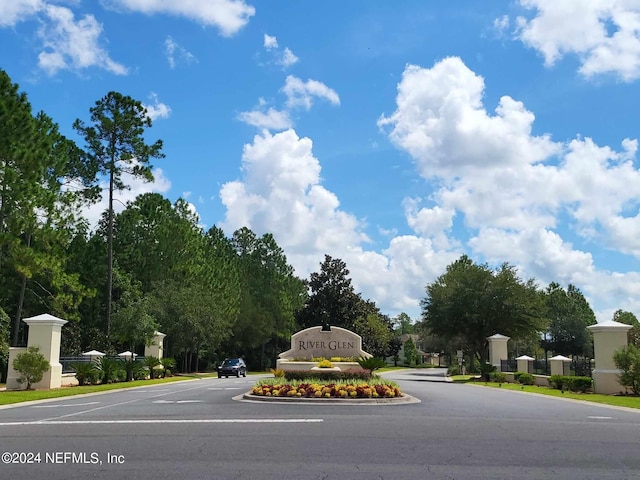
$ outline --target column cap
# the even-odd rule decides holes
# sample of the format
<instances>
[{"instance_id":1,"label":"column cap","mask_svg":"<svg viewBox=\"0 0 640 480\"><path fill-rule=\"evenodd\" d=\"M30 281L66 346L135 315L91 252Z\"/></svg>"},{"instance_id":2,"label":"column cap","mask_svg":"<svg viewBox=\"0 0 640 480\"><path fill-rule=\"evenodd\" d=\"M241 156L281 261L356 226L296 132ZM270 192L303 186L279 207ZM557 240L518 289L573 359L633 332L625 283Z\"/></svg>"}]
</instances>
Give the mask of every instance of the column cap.
<instances>
[{"instance_id":1,"label":"column cap","mask_svg":"<svg viewBox=\"0 0 640 480\"><path fill-rule=\"evenodd\" d=\"M610 320L604 322L600 322L594 325L587 326L587 328L593 332L614 332L623 331L625 332L632 328L632 326L622 323Z\"/></svg>"},{"instance_id":2,"label":"column cap","mask_svg":"<svg viewBox=\"0 0 640 480\"><path fill-rule=\"evenodd\" d=\"M489 340L510 340L508 339L512 338L507 336L497 333L493 335L486 338Z\"/></svg>"},{"instance_id":3,"label":"column cap","mask_svg":"<svg viewBox=\"0 0 640 480\"><path fill-rule=\"evenodd\" d=\"M527 355L523 355L521 356L516 358L516 360L526 360L528 361L535 360L534 358Z\"/></svg>"},{"instance_id":4,"label":"column cap","mask_svg":"<svg viewBox=\"0 0 640 480\"><path fill-rule=\"evenodd\" d=\"M573 360L572 359L565 356L559 355L557 355L549 359L550 361L553 360L557 360L565 362L569 362Z\"/></svg>"},{"instance_id":5,"label":"column cap","mask_svg":"<svg viewBox=\"0 0 640 480\"><path fill-rule=\"evenodd\" d=\"M26 324L30 326L35 325L39 325L62 326L69 322L49 314L42 314L32 317L22 319Z\"/></svg>"}]
</instances>

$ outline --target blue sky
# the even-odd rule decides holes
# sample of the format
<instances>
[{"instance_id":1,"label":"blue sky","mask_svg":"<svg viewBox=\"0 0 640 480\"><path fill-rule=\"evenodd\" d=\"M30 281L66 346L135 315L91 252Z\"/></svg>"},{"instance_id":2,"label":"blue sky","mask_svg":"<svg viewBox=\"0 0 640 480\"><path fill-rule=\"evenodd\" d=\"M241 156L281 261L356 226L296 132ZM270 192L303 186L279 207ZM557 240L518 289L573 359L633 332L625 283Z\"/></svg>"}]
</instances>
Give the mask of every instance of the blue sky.
<instances>
[{"instance_id":1,"label":"blue sky","mask_svg":"<svg viewBox=\"0 0 640 480\"><path fill-rule=\"evenodd\" d=\"M68 136L78 140L70 126L77 117L88 122L90 106L112 89L142 101L155 122L148 139L163 138L166 158L155 161L155 182L146 184L131 180L131 190L118 194L123 203L151 190L172 199L187 198L205 226L220 225L228 234L245 225L259 234L272 232L300 277L318 270L325 253L346 261L356 289L391 316L403 311L417 320L425 285L444 272L446 266L465 252L476 261L497 265L505 261L517 267L522 278L535 277L541 286L573 283L585 293L600 321L608 320L618 307L640 315L640 172L637 155L640 67L640 2L617 0L562 1L545 0L441 2L389 1L257 2L249 0L0 0L0 65L28 95L35 111L45 110ZM104 202L85 212L94 221L106 206Z\"/></svg>"}]
</instances>

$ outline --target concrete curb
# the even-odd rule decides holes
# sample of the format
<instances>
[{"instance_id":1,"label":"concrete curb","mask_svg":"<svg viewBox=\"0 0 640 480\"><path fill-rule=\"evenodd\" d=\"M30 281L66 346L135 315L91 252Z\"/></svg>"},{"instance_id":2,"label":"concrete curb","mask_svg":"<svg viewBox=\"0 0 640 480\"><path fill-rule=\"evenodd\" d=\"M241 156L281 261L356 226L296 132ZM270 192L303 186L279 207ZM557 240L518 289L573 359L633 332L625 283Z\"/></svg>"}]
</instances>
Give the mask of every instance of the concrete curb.
<instances>
[{"instance_id":1,"label":"concrete curb","mask_svg":"<svg viewBox=\"0 0 640 480\"><path fill-rule=\"evenodd\" d=\"M250 393L246 393L232 398L239 401L261 403L297 404L302 405L360 405L403 405L421 403L422 400L404 393L402 397L386 398L336 398L334 397L330 398L272 397L253 395Z\"/></svg>"}]
</instances>

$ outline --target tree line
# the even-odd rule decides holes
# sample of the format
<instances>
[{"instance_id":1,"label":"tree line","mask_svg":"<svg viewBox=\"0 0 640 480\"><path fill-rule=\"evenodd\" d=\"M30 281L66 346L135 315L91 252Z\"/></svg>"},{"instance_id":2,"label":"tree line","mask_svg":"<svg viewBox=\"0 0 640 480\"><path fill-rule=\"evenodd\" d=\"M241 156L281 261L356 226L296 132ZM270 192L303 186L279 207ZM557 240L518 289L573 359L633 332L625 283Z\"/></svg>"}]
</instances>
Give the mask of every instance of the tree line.
<instances>
[{"instance_id":1,"label":"tree line","mask_svg":"<svg viewBox=\"0 0 640 480\"><path fill-rule=\"evenodd\" d=\"M158 330L165 333L165 355L175 357L182 371L202 369L226 356L244 356L250 367L264 369L273 365L277 354L289 348L290 335L301 328L325 322L355 330L365 338L365 346L380 355L385 354L392 329L390 320L370 301L364 299L351 287L345 263L327 256L319 272L308 280L298 278L271 233L260 236L243 227L228 237L217 226L204 230L184 199L173 202L154 192L140 195L117 214L113 207L116 192L127 188L125 175L153 181L151 159L162 157L162 141L146 142L152 123L143 105L132 98L112 91L89 108L89 121L78 119L72 125L84 142L80 146L62 135L58 125L43 112L33 113L26 94L0 69L0 373L6 369L8 347L26 344L26 327L20 319L46 312L68 320L62 335L62 354L73 355L92 348L111 354L126 349L139 352ZM91 229L81 211L108 194L108 206L95 229Z\"/></svg>"}]
</instances>

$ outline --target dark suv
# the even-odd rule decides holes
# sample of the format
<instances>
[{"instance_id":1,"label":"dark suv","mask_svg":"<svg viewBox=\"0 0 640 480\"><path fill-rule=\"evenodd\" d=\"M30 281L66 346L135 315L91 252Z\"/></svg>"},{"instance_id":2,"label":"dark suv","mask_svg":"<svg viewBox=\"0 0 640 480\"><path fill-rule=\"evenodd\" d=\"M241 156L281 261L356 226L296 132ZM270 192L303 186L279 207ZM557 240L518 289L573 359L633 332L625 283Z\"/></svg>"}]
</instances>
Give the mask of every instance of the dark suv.
<instances>
[{"instance_id":1,"label":"dark suv","mask_svg":"<svg viewBox=\"0 0 640 480\"><path fill-rule=\"evenodd\" d=\"M222 364L218 368L218 378L221 378L223 376L228 377L231 375L238 377L242 376L246 377L247 368L245 362L240 358L233 358L231 359L225 359Z\"/></svg>"}]
</instances>

